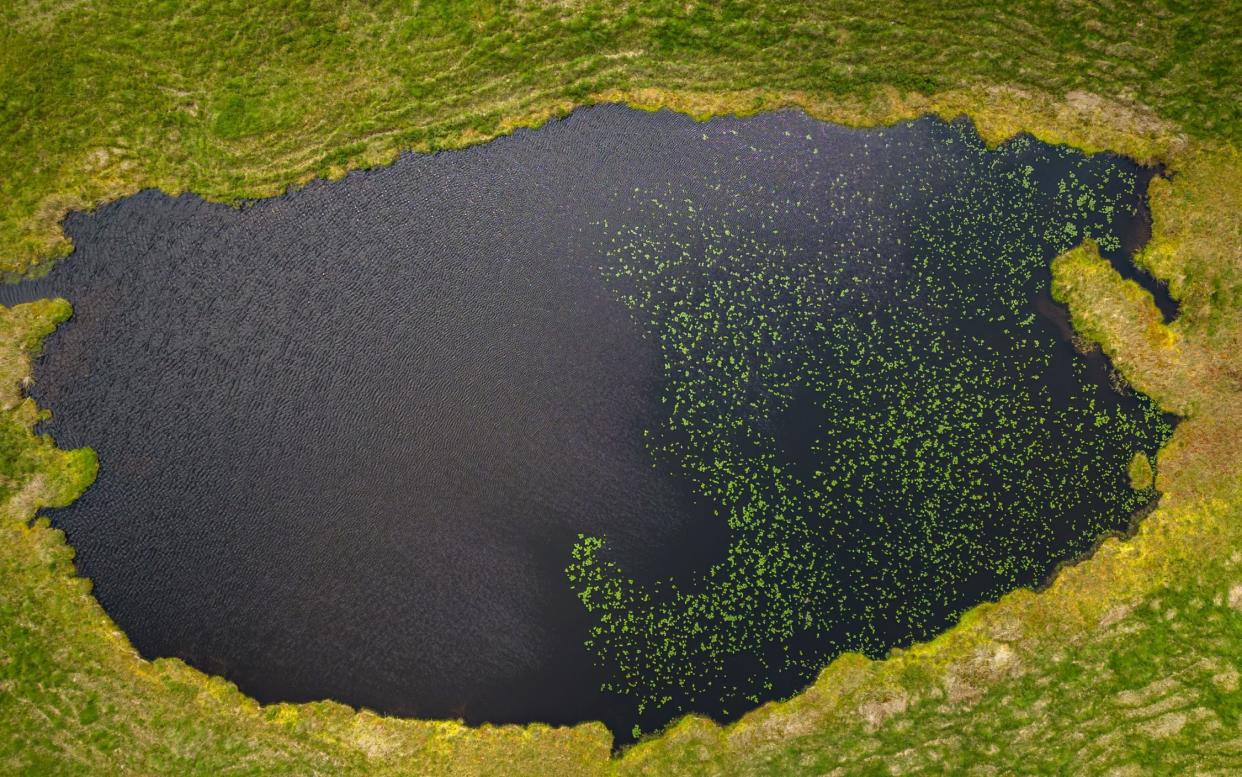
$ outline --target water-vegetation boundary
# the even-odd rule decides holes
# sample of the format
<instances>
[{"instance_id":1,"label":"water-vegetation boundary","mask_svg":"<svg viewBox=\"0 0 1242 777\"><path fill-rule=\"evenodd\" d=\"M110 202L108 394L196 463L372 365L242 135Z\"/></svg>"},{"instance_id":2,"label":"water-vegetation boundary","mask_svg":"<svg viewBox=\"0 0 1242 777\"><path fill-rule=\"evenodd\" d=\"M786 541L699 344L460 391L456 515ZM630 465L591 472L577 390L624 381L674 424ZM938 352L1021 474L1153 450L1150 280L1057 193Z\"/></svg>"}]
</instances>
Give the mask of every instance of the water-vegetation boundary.
<instances>
[{"instance_id":1,"label":"water-vegetation boundary","mask_svg":"<svg viewBox=\"0 0 1242 777\"><path fill-rule=\"evenodd\" d=\"M832 663L810 689L788 701L769 704L727 727L693 716L611 759L609 733L600 725L469 728L453 722L388 719L331 703L259 706L227 683L170 660L142 661L74 573L71 548L36 510L73 499L94 476L95 459L88 451L62 452L31 433L39 412L23 392L39 342L70 310L60 300L24 305L0 312L0 498L0 766L13 773L160 773L573 774L826 773L1020 771L1026 773L1226 772L1242 755L1242 672L1235 663L1242 650L1242 315L1242 155L1224 127L1196 125L1190 113L1172 118L1087 93L994 87L911 96L902 84L863 101L803 90L600 89L575 99L549 95L542 108L501 115L492 134L539 122L578 103L621 100L643 108L666 107L702 116L798 105L819 118L850 124L879 124L928 112L970 115L992 143L1019 131L1093 150L1104 148L1168 165L1173 177L1152 181L1153 238L1135 262L1167 281L1182 313L1166 324L1146 291L1121 277L1087 245L1053 263L1055 295L1069 306L1076 331L1102 346L1126 379L1184 419L1158 460L1159 506L1127 541L1107 539L1090 559L1063 570L1041 594L1023 590L975 609L943 636L878 662L848 655ZM49 224L65 210L128 193L156 182L131 170L99 195L62 190ZM22 271L60 251L56 240L26 254L6 235L2 246L9 270ZM301 137L317 156L340 148L343 141L324 126ZM1209 115L1221 95L1188 81L1176 99L1200 100ZM305 173L276 159L265 175L288 184L305 180ZM385 161L402 145L396 132L387 156L348 158L328 173ZM449 147L489 137L467 127ZM26 217L23 235L39 234L41 217ZM277 192L237 186L233 198Z\"/></svg>"}]
</instances>

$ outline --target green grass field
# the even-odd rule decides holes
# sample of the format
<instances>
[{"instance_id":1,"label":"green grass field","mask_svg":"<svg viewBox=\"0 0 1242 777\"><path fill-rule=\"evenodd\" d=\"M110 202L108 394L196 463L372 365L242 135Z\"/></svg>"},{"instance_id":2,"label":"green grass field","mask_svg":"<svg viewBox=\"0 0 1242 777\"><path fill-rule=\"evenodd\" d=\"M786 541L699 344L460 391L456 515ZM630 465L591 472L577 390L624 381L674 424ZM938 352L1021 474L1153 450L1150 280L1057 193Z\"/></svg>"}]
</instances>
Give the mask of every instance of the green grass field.
<instances>
[{"instance_id":1,"label":"green grass field","mask_svg":"<svg viewBox=\"0 0 1242 777\"><path fill-rule=\"evenodd\" d=\"M74 572L71 549L36 511L71 500L92 480L96 464L90 451L63 452L31 432L39 412L24 395L31 355L69 308L55 301L0 312L0 774L1040 774L1235 774L1242 763L1242 218L1242 9L1237 3L944 2L696 3L94 3L4 0L0 10L0 271L28 273L71 249L58 226L63 214L152 186L230 201L276 194L312 178L391 161L400 150L460 147L604 99L704 116L798 105L822 119L872 125L929 112L970 115L991 141L1025 130L1042 138L1166 163L1174 177L1153 182L1154 236L1137 261L1169 284L1183 315L1165 326L1150 297L1084 246L1055 260L1054 285L1082 336L1101 345L1130 382L1185 419L1161 455L1155 482L1165 496L1130 539L1106 539L1091 558L1065 568L1043 592L1020 591L974 610L944 636L877 662L845 655L799 697L765 706L728 727L691 717L615 756L603 725L468 728L457 723L389 719L330 703L260 706L228 684L171 660L141 661Z\"/></svg>"}]
</instances>

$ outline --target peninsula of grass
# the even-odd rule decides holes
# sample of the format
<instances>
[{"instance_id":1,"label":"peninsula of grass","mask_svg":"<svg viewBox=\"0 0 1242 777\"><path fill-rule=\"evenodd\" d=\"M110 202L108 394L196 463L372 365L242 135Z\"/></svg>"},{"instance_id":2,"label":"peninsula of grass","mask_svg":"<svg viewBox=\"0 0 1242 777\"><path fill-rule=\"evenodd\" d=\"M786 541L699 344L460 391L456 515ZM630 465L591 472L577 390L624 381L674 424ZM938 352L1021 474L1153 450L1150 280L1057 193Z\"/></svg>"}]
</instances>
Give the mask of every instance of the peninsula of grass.
<instances>
[{"instance_id":1,"label":"peninsula of grass","mask_svg":"<svg viewBox=\"0 0 1242 777\"><path fill-rule=\"evenodd\" d=\"M699 117L798 105L816 117L848 124L881 124L926 113L968 114L990 142L1025 131L1044 139L1165 164L1171 177L1152 182L1153 237L1136 262L1166 284L1181 309L1167 324L1149 294L1083 245L1053 262L1054 289L1081 336L1099 344L1128 381L1182 419L1153 472L1161 500L1130 538L1111 537L1037 593L1023 589L974 610L939 638L874 662L851 654L834 661L808 690L787 701L768 704L726 727L692 716L614 756L603 725L468 727L456 722L391 719L329 703L260 706L223 681L171 660L141 660L75 574L71 548L37 511L73 500L95 475L93 454L61 451L32 431L40 413L23 393L40 340L70 313L64 301L33 303L0 312L0 774L850 774L929 773L1230 774L1242 760L1242 280L1242 9L1235 3L952 3L938 1L890 6L872 3L426 3L421 5L304 3L8 3L0 12L0 270L27 274L71 249L58 226L63 214L151 187L235 202L392 160L399 151L459 148L599 100L684 111ZM1137 484L1153 475L1136 462L1129 473Z\"/></svg>"}]
</instances>

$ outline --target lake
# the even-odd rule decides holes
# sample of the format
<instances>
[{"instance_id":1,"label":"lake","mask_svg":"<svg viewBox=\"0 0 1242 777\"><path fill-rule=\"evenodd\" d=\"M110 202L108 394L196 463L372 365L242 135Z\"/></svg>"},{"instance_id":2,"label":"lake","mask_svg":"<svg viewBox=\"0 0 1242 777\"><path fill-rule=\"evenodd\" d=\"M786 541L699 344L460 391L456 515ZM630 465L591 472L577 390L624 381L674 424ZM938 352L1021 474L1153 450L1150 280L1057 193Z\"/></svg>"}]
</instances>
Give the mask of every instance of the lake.
<instances>
[{"instance_id":1,"label":"lake","mask_svg":"<svg viewBox=\"0 0 1242 777\"><path fill-rule=\"evenodd\" d=\"M75 316L48 339L31 394L55 415L41 426L63 447L92 446L100 455L99 479L73 506L53 512L102 604L145 657L178 656L263 701L333 699L395 715L501 722L604 720L624 742L691 710L726 719L797 691L843 649L874 655L936 634L974 604L1044 580L1057 563L1081 555L1156 497L1130 487L1125 469L1136 451L1154 458L1174 422L1115 376L1103 356L1074 350L1063 310L1048 297L1050 259L1086 238L1175 312L1166 295L1128 261L1149 231L1144 189L1153 172L1115 155L1089 155L1020 138L988 151L968 122L926 118L881 129L850 130L788 111L697 123L683 116L600 106L463 151L403 156L393 165L236 208L148 191L65 220L77 250L43 278L0 290L3 304L58 294L74 303Z\"/></svg>"}]
</instances>

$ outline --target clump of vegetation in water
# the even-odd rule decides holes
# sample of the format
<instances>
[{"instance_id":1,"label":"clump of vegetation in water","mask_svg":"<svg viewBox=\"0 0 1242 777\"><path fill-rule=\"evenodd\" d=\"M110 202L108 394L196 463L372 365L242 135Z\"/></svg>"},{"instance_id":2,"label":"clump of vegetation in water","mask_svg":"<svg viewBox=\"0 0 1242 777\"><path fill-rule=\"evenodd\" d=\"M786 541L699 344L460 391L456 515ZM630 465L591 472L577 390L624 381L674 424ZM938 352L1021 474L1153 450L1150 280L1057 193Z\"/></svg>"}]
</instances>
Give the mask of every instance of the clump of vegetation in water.
<instances>
[{"instance_id":1,"label":"clump of vegetation in water","mask_svg":"<svg viewBox=\"0 0 1242 777\"><path fill-rule=\"evenodd\" d=\"M731 530L727 556L693 578L641 584L608 558L606 538L581 537L566 573L594 623L587 644L608 676L603 689L628 701L644 727L654 728L693 708L733 717L765 699L793 692L841 651L872 655L930 636L977 602L1043 579L1059 560L1083 553L1105 532L1119 528L1154 495L1150 478L1134 478L1130 461L1153 457L1172 429L1150 399L1111 391L1089 375L1090 364L1036 317L1031 301L1048 292L1050 258L1087 238L1114 252L1121 244L1111 225L1121 209L1134 207L1134 172L1114 158L1084 155L1019 139L989 153L968 124L942 125L924 176L890 175L877 193L816 163L817 148L802 161L810 189L790 195L723 172L707 199L689 191L642 191L623 222L606 227L604 272L610 287L663 350L666 415L647 437L657 463L687 480ZM913 151L899 129L876 135L856 161L873 174Z\"/></svg>"},{"instance_id":2,"label":"clump of vegetation in water","mask_svg":"<svg viewBox=\"0 0 1242 777\"><path fill-rule=\"evenodd\" d=\"M1154 472L1149 459L1144 452L1140 451L1133 456L1128 469L1131 487L1136 490L1144 490L1152 487L1154 480Z\"/></svg>"}]
</instances>

